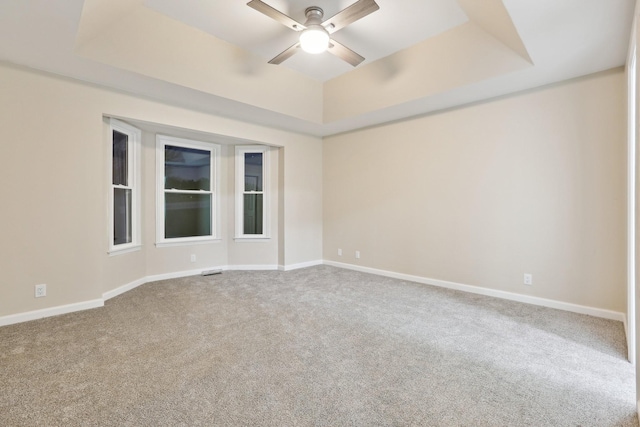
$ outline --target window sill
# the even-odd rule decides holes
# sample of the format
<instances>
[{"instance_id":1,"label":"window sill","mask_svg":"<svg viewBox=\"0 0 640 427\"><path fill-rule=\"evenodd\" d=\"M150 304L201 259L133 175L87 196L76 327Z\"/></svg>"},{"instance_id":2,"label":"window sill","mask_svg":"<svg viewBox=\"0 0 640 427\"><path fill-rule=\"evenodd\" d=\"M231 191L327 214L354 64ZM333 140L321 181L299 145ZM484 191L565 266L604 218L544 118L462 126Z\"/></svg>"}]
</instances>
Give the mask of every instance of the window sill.
<instances>
[{"instance_id":1,"label":"window sill","mask_svg":"<svg viewBox=\"0 0 640 427\"><path fill-rule=\"evenodd\" d=\"M221 238L210 238L206 239L190 240L168 241L156 242L155 246L160 248L163 247L186 246L191 245L199 245L204 244L217 243L221 242Z\"/></svg>"},{"instance_id":2,"label":"window sill","mask_svg":"<svg viewBox=\"0 0 640 427\"><path fill-rule=\"evenodd\" d=\"M108 251L108 255L110 256L114 256L133 252L141 250L142 246L143 245L127 245L126 247L118 248L116 247L112 248Z\"/></svg>"},{"instance_id":3,"label":"window sill","mask_svg":"<svg viewBox=\"0 0 640 427\"><path fill-rule=\"evenodd\" d=\"M234 237L234 241L241 243L267 243L272 239L269 237Z\"/></svg>"}]
</instances>

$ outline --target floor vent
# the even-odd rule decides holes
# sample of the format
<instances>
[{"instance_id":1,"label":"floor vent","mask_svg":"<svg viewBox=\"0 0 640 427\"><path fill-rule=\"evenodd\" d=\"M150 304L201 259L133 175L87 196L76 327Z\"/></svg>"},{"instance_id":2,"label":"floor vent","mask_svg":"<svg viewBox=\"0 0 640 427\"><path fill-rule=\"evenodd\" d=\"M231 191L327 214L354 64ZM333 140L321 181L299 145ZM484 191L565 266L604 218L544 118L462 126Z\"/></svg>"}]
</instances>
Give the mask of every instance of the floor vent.
<instances>
[{"instance_id":1,"label":"floor vent","mask_svg":"<svg viewBox=\"0 0 640 427\"><path fill-rule=\"evenodd\" d=\"M212 270L206 270L202 272L202 276L208 276L212 275L221 274L222 272L222 270L220 269L216 269Z\"/></svg>"}]
</instances>

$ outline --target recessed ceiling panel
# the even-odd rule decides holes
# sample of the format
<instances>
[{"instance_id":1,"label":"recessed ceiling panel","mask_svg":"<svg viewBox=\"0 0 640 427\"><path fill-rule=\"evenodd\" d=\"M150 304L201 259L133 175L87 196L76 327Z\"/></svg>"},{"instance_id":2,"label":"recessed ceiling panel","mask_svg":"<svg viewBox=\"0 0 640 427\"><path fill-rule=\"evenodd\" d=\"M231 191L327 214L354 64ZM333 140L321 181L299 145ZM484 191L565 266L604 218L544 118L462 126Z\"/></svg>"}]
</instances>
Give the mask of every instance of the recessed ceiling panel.
<instances>
[{"instance_id":1,"label":"recessed ceiling panel","mask_svg":"<svg viewBox=\"0 0 640 427\"><path fill-rule=\"evenodd\" d=\"M249 0L24 0L0 2L0 61L34 68L200 111L262 125L321 136L335 134L469 103L586 75L625 64L636 0L458 0L435 0L376 0L381 9L334 34L335 39L363 55L367 60L355 69L332 55L295 55L281 65L270 65L266 62L295 42L297 34L246 5ZM324 8L328 18L356 0L263 0L294 18L302 21L305 8L314 4ZM458 38L458 46L436 41L466 29L472 37ZM496 20L505 23L508 16L511 26L496 26Z\"/></svg>"},{"instance_id":2,"label":"recessed ceiling panel","mask_svg":"<svg viewBox=\"0 0 640 427\"><path fill-rule=\"evenodd\" d=\"M365 63L369 63L413 45L466 22L468 18L455 0L376 0L381 9L331 35L338 41L365 57ZM247 6L248 0L220 1L185 0L144 0L146 6L171 18L204 31L262 57L266 62L296 42L298 34L290 29ZM285 66L305 74L317 80L326 81L354 69L350 66L327 52L319 55L298 54L277 66ZM325 20L355 2L355 0L265 0L266 3L300 22L305 22L304 10L311 5L323 8Z\"/></svg>"}]
</instances>

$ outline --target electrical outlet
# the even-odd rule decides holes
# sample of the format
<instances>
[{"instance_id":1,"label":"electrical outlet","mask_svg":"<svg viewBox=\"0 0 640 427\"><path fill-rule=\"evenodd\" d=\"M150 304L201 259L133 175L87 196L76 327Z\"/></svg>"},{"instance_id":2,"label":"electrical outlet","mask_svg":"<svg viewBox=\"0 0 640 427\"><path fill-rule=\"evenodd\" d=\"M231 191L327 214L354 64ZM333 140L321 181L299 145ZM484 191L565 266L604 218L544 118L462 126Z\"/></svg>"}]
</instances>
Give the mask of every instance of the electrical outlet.
<instances>
[{"instance_id":1,"label":"electrical outlet","mask_svg":"<svg viewBox=\"0 0 640 427\"><path fill-rule=\"evenodd\" d=\"M40 285L35 285L35 297L37 298L46 296L46 284L38 284Z\"/></svg>"},{"instance_id":2,"label":"electrical outlet","mask_svg":"<svg viewBox=\"0 0 640 427\"><path fill-rule=\"evenodd\" d=\"M355 257L356 259L360 259L360 251L355 251Z\"/></svg>"},{"instance_id":3,"label":"electrical outlet","mask_svg":"<svg viewBox=\"0 0 640 427\"><path fill-rule=\"evenodd\" d=\"M196 255L194 254L193 253L190 257L190 261L192 262L196 262Z\"/></svg>"},{"instance_id":4,"label":"electrical outlet","mask_svg":"<svg viewBox=\"0 0 640 427\"><path fill-rule=\"evenodd\" d=\"M338 252L338 256L342 256L342 249L338 249L337 254Z\"/></svg>"},{"instance_id":5,"label":"electrical outlet","mask_svg":"<svg viewBox=\"0 0 640 427\"><path fill-rule=\"evenodd\" d=\"M532 285L532 274L525 273L524 276L524 284L527 285Z\"/></svg>"}]
</instances>

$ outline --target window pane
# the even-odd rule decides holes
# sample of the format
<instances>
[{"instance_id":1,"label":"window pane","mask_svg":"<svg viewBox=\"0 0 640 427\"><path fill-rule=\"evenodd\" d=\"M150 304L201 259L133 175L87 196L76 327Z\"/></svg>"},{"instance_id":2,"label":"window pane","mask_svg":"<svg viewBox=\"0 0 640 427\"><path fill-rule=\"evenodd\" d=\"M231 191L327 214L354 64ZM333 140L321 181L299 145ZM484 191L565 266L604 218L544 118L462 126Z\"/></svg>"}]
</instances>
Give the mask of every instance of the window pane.
<instances>
[{"instance_id":1,"label":"window pane","mask_svg":"<svg viewBox=\"0 0 640 427\"><path fill-rule=\"evenodd\" d=\"M211 151L165 145L165 189L196 190L210 190L211 163Z\"/></svg>"},{"instance_id":2,"label":"window pane","mask_svg":"<svg viewBox=\"0 0 640 427\"><path fill-rule=\"evenodd\" d=\"M128 243L132 243L132 228L131 223L132 217L131 213L132 199L132 192L130 189L114 188L114 213L114 240L113 244L116 245Z\"/></svg>"},{"instance_id":3,"label":"window pane","mask_svg":"<svg viewBox=\"0 0 640 427\"><path fill-rule=\"evenodd\" d=\"M263 194L244 194L244 234L263 234Z\"/></svg>"},{"instance_id":4,"label":"window pane","mask_svg":"<svg viewBox=\"0 0 640 427\"><path fill-rule=\"evenodd\" d=\"M171 238L201 236L209 236L212 234L211 225L211 194L193 194L165 193L165 238Z\"/></svg>"},{"instance_id":5,"label":"window pane","mask_svg":"<svg viewBox=\"0 0 640 427\"><path fill-rule=\"evenodd\" d=\"M115 185L119 185L128 186L128 135L119 132L114 130L112 135L113 141L112 184Z\"/></svg>"},{"instance_id":6,"label":"window pane","mask_svg":"<svg viewBox=\"0 0 640 427\"><path fill-rule=\"evenodd\" d=\"M263 153L245 153L245 191L263 191L263 176Z\"/></svg>"}]
</instances>

